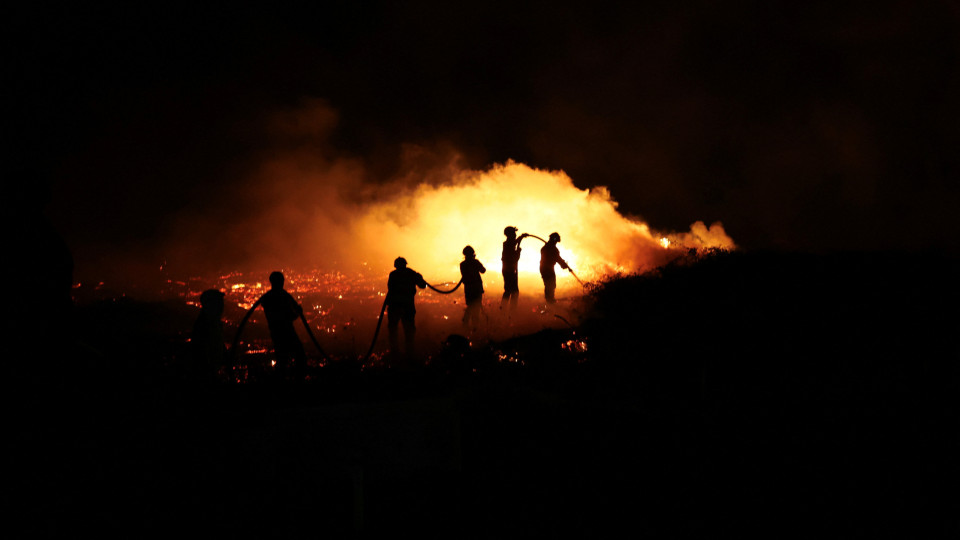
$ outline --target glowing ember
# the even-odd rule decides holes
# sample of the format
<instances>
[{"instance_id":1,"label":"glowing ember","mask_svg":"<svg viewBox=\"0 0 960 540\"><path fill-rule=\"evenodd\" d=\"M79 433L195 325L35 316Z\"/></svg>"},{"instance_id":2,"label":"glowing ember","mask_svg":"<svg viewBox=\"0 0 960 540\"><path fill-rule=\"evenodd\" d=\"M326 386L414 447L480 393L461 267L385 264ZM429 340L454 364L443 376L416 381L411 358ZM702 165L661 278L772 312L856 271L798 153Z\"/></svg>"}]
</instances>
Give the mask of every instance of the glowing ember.
<instances>
[{"instance_id":1,"label":"glowing ember","mask_svg":"<svg viewBox=\"0 0 960 540\"><path fill-rule=\"evenodd\" d=\"M263 280L275 269L285 273L288 290L304 308L304 318L329 355L342 358L365 358L386 292L385 288L394 258L401 256L433 286L449 289L460 279L459 268L464 246L471 245L484 265L484 321L480 329L466 329L463 324L463 291L445 295L428 290L417 294L417 337L427 355L452 334L463 334L482 343L541 330L546 327L569 328L576 324L575 304L585 289L580 285L612 274L638 272L656 268L691 250L735 248L720 224L693 223L688 232L653 231L645 222L619 214L616 203L606 188L578 189L563 171L545 171L510 162L484 171L461 171L450 174L442 183L397 183L383 187L373 202L349 202L325 187L298 193L296 202L313 201L315 206L298 206L288 201L272 205L237 228L236 235L246 241L257 271L216 272L216 278L164 279L163 292L196 307L201 292L209 287L224 291L228 309L225 313L227 340L234 336L240 319L267 290ZM520 304L516 312L498 309L503 288L500 256L506 225L535 236L523 239L520 261ZM255 310L238 345L246 366L230 375L237 380L245 379L249 369L270 368L273 346L261 310ZM557 249L576 274L557 269L558 304L544 304L543 283L539 274L540 248L553 231L562 237ZM273 193L275 180L284 185L324 185L323 178L297 177L302 168L264 167ZM386 332L382 332L367 366L382 365L387 346ZM586 353L587 344L577 338L561 344L563 349L573 354ZM524 363L505 351L499 362ZM304 328L297 326L304 343L309 343ZM161 274L167 278L171 265L164 264ZM273 266L273 261L299 258ZM76 293L88 289L77 284ZM93 288L100 292L103 281Z\"/></svg>"},{"instance_id":2,"label":"glowing ember","mask_svg":"<svg viewBox=\"0 0 960 540\"><path fill-rule=\"evenodd\" d=\"M576 339L571 339L562 344L562 348L565 350L576 353L582 353L587 351L587 345L585 341Z\"/></svg>"}]
</instances>

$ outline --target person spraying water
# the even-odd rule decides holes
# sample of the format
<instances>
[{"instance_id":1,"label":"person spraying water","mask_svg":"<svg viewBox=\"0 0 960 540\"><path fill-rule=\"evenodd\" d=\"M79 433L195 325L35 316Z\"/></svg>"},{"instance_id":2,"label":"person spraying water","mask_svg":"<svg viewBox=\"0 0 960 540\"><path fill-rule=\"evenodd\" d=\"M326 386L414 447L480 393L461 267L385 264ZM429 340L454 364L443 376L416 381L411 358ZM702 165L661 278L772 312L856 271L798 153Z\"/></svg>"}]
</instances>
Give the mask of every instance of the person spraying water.
<instances>
[{"instance_id":1,"label":"person spraying water","mask_svg":"<svg viewBox=\"0 0 960 540\"><path fill-rule=\"evenodd\" d=\"M501 299L500 310L509 305L510 311L516 311L519 295L518 274L518 265L521 252L520 242L529 235L526 232L517 237L517 227L509 226L504 229L504 234L506 238L502 245L502 272L504 287L504 292Z\"/></svg>"},{"instance_id":2,"label":"person spraying water","mask_svg":"<svg viewBox=\"0 0 960 540\"><path fill-rule=\"evenodd\" d=\"M556 302L555 293L557 280L556 279L555 267L558 263L562 268L572 272L567 263L560 255L557 245L561 240L559 233L553 232L549 236L545 244L541 249L541 257L539 269L544 285L544 290L545 300L548 304L552 304Z\"/></svg>"}]
</instances>

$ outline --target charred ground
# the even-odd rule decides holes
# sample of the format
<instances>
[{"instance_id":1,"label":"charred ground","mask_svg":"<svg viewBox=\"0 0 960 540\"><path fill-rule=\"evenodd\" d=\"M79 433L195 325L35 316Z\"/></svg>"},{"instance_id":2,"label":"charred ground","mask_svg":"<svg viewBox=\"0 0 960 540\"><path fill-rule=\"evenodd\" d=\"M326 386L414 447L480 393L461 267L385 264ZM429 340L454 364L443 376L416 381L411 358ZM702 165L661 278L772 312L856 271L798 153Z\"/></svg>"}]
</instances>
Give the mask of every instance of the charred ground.
<instances>
[{"instance_id":1,"label":"charred ground","mask_svg":"<svg viewBox=\"0 0 960 540\"><path fill-rule=\"evenodd\" d=\"M960 373L957 366L956 259L934 255L859 253L808 255L776 253L718 253L682 258L654 273L613 278L591 288L581 325L482 345L451 339L430 365L408 370L361 370L351 361L320 367L313 382L207 387L169 372L165 359L177 354L174 344L154 328L175 328L183 317L175 307L129 301L85 307L74 314L86 340L105 344L96 351L65 342L52 365L70 376L35 376L20 387L13 443L20 471L13 500L32 529L46 533L88 529L123 534L181 530L185 525L232 536L301 536L321 532L373 537L397 532L465 537L614 533L625 528L635 533L869 536L893 530L918 535L956 530L954 481ZM587 351L563 346L572 340L586 342Z\"/></svg>"}]
</instances>

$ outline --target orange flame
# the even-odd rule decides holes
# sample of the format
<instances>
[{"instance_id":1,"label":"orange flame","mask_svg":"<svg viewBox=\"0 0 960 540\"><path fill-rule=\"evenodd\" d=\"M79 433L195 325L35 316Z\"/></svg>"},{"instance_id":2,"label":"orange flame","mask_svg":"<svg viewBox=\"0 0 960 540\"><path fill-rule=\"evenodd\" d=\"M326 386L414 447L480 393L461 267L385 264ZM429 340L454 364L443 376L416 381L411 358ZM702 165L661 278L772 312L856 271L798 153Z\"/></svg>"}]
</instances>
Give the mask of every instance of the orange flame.
<instances>
[{"instance_id":1,"label":"orange flame","mask_svg":"<svg viewBox=\"0 0 960 540\"><path fill-rule=\"evenodd\" d=\"M612 273L642 271L664 263L689 248L734 248L734 243L725 233L720 222L708 227L701 222L694 223L688 233L654 233L645 222L619 214L615 200L606 188L578 189L564 172L539 170L512 161L485 171L464 171L457 174L451 183L442 185L420 184L389 200L374 204L353 224L354 237L362 240L357 247L365 261L381 261L373 266L388 269L395 257L402 256L431 283L456 282L459 278L458 266L464 246L471 245L488 271L484 282L496 281L501 268L500 258L504 227L510 226L545 239L554 231L561 235L559 249L562 256L583 281L593 280ZM523 240L519 266L521 283L539 282L540 240L529 238ZM557 268L558 287L578 285L574 277Z\"/></svg>"}]
</instances>

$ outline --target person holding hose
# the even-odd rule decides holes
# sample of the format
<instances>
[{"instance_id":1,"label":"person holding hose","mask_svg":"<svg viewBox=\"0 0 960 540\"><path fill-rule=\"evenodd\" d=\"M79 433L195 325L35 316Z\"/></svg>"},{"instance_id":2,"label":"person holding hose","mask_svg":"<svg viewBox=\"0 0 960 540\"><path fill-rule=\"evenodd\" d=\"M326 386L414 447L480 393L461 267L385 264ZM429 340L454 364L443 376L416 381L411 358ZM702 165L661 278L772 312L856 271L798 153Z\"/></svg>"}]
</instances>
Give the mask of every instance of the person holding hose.
<instances>
[{"instance_id":1,"label":"person holding hose","mask_svg":"<svg viewBox=\"0 0 960 540\"><path fill-rule=\"evenodd\" d=\"M390 273L388 279L388 290L385 302L388 315L388 329L391 355L400 357L399 336L399 326L402 321L404 333L404 353L407 358L412 358L415 353L415 317L416 311L414 301L418 288L425 289L427 284L421 274L407 267L407 261L402 257L398 257L394 262L395 270Z\"/></svg>"},{"instance_id":2,"label":"person holding hose","mask_svg":"<svg viewBox=\"0 0 960 540\"><path fill-rule=\"evenodd\" d=\"M258 305L262 307L274 345L276 357L276 373L284 378L292 368L296 370L294 376L298 377L303 373L306 362L306 354L302 343L294 328L293 323L303 315L303 309L290 293L284 289L285 278L282 272L274 271L268 276L272 288L258 299L251 310L255 309Z\"/></svg>"},{"instance_id":3,"label":"person holding hose","mask_svg":"<svg viewBox=\"0 0 960 540\"><path fill-rule=\"evenodd\" d=\"M483 285L481 274L486 272L484 265L476 257L474 249L468 245L463 250L464 259L460 264L460 270L464 289L466 308L463 319L463 324L474 329L479 325L482 308Z\"/></svg>"},{"instance_id":4,"label":"person holding hose","mask_svg":"<svg viewBox=\"0 0 960 540\"><path fill-rule=\"evenodd\" d=\"M507 238L503 243L501 262L502 260L502 271L504 287L504 292L501 301L500 307L501 311L508 303L511 310L516 310L519 295L518 280L518 266L521 250L520 243L528 234L524 233L517 237L517 227L509 226L504 229L504 234Z\"/></svg>"},{"instance_id":5,"label":"person holding hose","mask_svg":"<svg viewBox=\"0 0 960 540\"><path fill-rule=\"evenodd\" d=\"M555 296L556 284L556 275L554 267L558 264L564 269L570 270L569 265L561 258L557 245L560 241L560 236L557 232L553 232L549 236L548 240L541 249L540 273L544 283L544 289L545 299L548 304L552 304L556 302Z\"/></svg>"}]
</instances>

